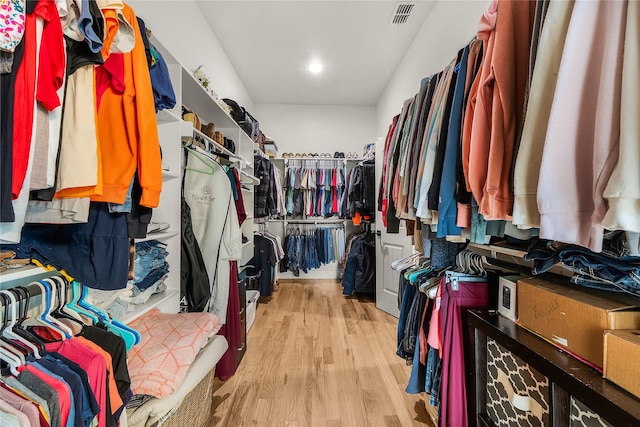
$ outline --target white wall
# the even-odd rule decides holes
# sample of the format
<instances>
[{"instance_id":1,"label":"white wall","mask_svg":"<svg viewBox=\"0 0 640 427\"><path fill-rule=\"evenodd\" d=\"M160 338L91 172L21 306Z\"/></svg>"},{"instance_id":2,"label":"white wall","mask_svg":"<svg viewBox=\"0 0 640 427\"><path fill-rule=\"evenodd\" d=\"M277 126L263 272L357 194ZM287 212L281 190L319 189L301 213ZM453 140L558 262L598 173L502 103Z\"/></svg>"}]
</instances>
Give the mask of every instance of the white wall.
<instances>
[{"instance_id":1,"label":"white wall","mask_svg":"<svg viewBox=\"0 0 640 427\"><path fill-rule=\"evenodd\" d=\"M328 152L333 155L335 151L349 152L354 151L361 155L364 145L375 141L375 107L349 106L263 104L256 104L252 113L260 123L260 128L266 135L275 140L279 150L279 156L286 152L295 152L304 153L315 152L319 153Z\"/></svg>"},{"instance_id":2,"label":"white wall","mask_svg":"<svg viewBox=\"0 0 640 427\"><path fill-rule=\"evenodd\" d=\"M187 69L193 70L201 64L211 81L211 86L220 98L231 98L249 110L253 111L253 100L231 64L226 53L194 0L132 0L127 2L145 22L147 28L151 29L154 35Z\"/></svg>"},{"instance_id":3,"label":"white wall","mask_svg":"<svg viewBox=\"0 0 640 427\"><path fill-rule=\"evenodd\" d=\"M419 91L420 80L441 70L456 57L458 50L470 42L477 32L478 24L482 15L491 3L487 0L448 0L437 2L405 55L376 106L376 130L377 136L385 136L389 125L393 117L400 112L404 100L412 97Z\"/></svg>"}]
</instances>

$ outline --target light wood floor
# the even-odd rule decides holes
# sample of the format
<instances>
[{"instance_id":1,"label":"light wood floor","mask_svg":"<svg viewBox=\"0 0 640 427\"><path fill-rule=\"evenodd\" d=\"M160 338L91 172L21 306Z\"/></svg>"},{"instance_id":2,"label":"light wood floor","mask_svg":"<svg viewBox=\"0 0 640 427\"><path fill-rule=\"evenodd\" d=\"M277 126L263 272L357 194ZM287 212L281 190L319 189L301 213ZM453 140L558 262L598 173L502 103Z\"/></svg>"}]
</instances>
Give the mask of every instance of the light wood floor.
<instances>
[{"instance_id":1,"label":"light wood floor","mask_svg":"<svg viewBox=\"0 0 640 427\"><path fill-rule=\"evenodd\" d=\"M245 426L331 427L384 426L434 426L424 406L424 396L408 394L404 392L410 372L404 361L395 355L397 319L377 309L372 301L344 298L340 285L333 281L309 281L305 283L281 282L270 301L259 303L255 322L248 336L248 349L234 377L223 383L218 381L214 386L213 413L209 421L210 426L240 427Z\"/></svg>"}]
</instances>

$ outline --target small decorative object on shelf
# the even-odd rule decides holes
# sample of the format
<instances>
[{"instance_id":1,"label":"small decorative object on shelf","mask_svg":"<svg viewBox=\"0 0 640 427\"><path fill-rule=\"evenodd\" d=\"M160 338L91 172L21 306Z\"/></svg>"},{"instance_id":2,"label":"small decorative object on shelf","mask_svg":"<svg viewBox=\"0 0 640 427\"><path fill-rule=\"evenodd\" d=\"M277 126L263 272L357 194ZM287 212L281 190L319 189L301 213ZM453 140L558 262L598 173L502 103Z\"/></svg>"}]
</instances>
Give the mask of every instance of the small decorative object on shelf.
<instances>
[{"instance_id":1,"label":"small decorative object on shelf","mask_svg":"<svg viewBox=\"0 0 640 427\"><path fill-rule=\"evenodd\" d=\"M209 86L210 82L209 78L206 74L203 69L203 65L199 65L193 72L194 77L200 82L203 87L209 91Z\"/></svg>"}]
</instances>

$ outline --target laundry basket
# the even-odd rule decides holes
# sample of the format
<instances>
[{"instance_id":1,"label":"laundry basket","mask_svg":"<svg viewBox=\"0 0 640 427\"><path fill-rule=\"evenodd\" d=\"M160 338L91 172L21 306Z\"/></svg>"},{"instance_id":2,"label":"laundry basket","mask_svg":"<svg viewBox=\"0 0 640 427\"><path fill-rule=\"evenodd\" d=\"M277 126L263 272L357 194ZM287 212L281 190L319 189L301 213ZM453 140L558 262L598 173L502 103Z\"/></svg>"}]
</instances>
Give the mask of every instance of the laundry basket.
<instances>
[{"instance_id":1,"label":"laundry basket","mask_svg":"<svg viewBox=\"0 0 640 427\"><path fill-rule=\"evenodd\" d=\"M164 427L182 427L186 426L193 427L204 427L211 415L212 407L213 384L215 375L215 367L206 375L194 389L190 391L180 404L176 410L170 414L165 421L158 424Z\"/></svg>"}]
</instances>

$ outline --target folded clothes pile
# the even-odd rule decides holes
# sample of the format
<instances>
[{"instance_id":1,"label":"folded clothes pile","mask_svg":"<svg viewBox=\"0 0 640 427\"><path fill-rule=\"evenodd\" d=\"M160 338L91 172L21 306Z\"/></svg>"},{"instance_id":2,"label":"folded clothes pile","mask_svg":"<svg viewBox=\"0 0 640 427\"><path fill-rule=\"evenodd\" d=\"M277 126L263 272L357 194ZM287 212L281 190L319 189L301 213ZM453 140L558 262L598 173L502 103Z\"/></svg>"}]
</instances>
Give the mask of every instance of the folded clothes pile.
<instances>
[{"instance_id":1,"label":"folded clothes pile","mask_svg":"<svg viewBox=\"0 0 640 427\"><path fill-rule=\"evenodd\" d=\"M156 240L149 240L136 243L134 260L133 279L128 281L126 289L115 292L102 292L92 289L91 294L93 302L103 308L112 316L118 318L133 310L138 306L147 302L151 296L166 290L165 280L169 271L169 265L166 259L168 254L165 244Z\"/></svg>"}]
</instances>

